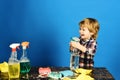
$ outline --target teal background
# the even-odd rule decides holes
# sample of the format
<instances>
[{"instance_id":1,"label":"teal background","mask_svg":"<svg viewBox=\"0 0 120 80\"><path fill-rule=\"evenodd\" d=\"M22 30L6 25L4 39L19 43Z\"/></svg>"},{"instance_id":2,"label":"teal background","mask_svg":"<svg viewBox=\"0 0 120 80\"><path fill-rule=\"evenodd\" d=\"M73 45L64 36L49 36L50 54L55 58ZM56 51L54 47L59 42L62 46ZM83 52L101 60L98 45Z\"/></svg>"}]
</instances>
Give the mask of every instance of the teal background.
<instances>
[{"instance_id":1,"label":"teal background","mask_svg":"<svg viewBox=\"0 0 120 80\"><path fill-rule=\"evenodd\" d=\"M21 43L23 41L29 41L30 45L28 49L28 56L31 62L32 67L33 66L69 66L69 61L70 57L69 46L70 38L74 36L79 36L79 29L78 22L87 17L90 17L95 18L99 21L100 25L100 29L99 34L97 41L98 41L98 45L97 52L94 59L95 61L95 67L106 67L114 77L117 80L119 80L120 76L120 63L119 59L120 59L119 49L120 41L119 43L120 35L120 31L119 33L120 25L120 5L119 7L120 1L118 0L0 0L0 62L8 61L8 59L11 53L11 49L9 48L9 44L17 42ZM21 54L22 56L22 50L20 46L20 50L16 50L18 51L18 59L20 59Z\"/></svg>"}]
</instances>

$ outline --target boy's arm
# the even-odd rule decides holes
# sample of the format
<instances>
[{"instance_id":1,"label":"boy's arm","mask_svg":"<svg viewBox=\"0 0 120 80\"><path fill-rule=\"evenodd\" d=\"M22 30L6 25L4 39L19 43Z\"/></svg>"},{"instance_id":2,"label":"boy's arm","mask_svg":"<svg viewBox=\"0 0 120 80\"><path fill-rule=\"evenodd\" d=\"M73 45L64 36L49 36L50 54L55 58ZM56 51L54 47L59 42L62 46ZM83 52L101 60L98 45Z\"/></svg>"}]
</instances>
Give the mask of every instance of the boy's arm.
<instances>
[{"instance_id":1,"label":"boy's arm","mask_svg":"<svg viewBox=\"0 0 120 80\"><path fill-rule=\"evenodd\" d=\"M73 45L73 47L78 49L82 51L83 53L87 53L93 55L94 55L94 54L96 50L96 42L91 42L89 46L87 47L89 48L87 48L79 43L80 42L71 42L72 43L70 43L72 47Z\"/></svg>"},{"instance_id":2,"label":"boy's arm","mask_svg":"<svg viewBox=\"0 0 120 80\"><path fill-rule=\"evenodd\" d=\"M83 52L86 52L87 48L83 46L78 42L71 42L70 44L71 46L80 50Z\"/></svg>"}]
</instances>

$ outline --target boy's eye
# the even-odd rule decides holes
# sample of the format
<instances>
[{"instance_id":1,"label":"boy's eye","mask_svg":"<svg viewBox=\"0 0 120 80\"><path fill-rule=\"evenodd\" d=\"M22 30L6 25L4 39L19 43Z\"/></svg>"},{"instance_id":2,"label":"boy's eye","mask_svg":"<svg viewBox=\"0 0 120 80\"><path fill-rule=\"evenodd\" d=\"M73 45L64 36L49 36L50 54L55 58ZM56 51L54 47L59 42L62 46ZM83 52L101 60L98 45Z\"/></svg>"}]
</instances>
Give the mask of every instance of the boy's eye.
<instances>
[{"instance_id":1,"label":"boy's eye","mask_svg":"<svg viewBox=\"0 0 120 80\"><path fill-rule=\"evenodd\" d=\"M85 31L85 29L83 28L81 29L80 27L80 30Z\"/></svg>"},{"instance_id":2,"label":"boy's eye","mask_svg":"<svg viewBox=\"0 0 120 80\"><path fill-rule=\"evenodd\" d=\"M85 29L81 29L84 31L85 31Z\"/></svg>"}]
</instances>

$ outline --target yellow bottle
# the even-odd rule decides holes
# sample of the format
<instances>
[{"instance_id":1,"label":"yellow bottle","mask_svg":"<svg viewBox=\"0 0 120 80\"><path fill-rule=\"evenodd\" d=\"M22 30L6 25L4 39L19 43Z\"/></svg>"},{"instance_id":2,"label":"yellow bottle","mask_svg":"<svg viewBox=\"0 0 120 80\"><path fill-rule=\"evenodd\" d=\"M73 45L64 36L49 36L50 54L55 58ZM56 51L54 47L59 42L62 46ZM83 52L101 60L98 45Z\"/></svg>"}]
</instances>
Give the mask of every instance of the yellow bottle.
<instances>
[{"instance_id":1,"label":"yellow bottle","mask_svg":"<svg viewBox=\"0 0 120 80\"><path fill-rule=\"evenodd\" d=\"M9 78L19 78L20 72L20 64L19 63L15 63L13 64L9 64L9 70L8 75L9 73Z\"/></svg>"},{"instance_id":2,"label":"yellow bottle","mask_svg":"<svg viewBox=\"0 0 120 80\"><path fill-rule=\"evenodd\" d=\"M11 55L8 62L8 74L10 79L13 78L19 78L20 74L20 64L17 58L17 53L16 48L18 48L20 44L18 43L14 43L10 45L10 49L11 47L12 49Z\"/></svg>"}]
</instances>

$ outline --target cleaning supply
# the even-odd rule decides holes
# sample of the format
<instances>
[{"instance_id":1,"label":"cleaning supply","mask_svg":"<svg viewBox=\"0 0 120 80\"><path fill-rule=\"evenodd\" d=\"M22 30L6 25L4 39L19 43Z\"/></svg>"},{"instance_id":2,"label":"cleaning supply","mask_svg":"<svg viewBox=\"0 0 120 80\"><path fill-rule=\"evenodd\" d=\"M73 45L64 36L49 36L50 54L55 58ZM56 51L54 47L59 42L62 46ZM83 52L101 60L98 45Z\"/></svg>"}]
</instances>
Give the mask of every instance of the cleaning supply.
<instances>
[{"instance_id":1,"label":"cleaning supply","mask_svg":"<svg viewBox=\"0 0 120 80\"><path fill-rule=\"evenodd\" d=\"M62 77L73 76L74 75L73 71L69 70L66 70L58 72L60 73L64 76Z\"/></svg>"},{"instance_id":2,"label":"cleaning supply","mask_svg":"<svg viewBox=\"0 0 120 80\"><path fill-rule=\"evenodd\" d=\"M3 80L7 80L9 78L8 73L8 64L5 60L4 62L0 63L0 79Z\"/></svg>"},{"instance_id":3,"label":"cleaning supply","mask_svg":"<svg viewBox=\"0 0 120 80\"><path fill-rule=\"evenodd\" d=\"M91 77L90 74L92 71L92 69L87 69L79 68L74 70L76 71L74 72L78 75L75 79L75 76L74 79L73 79L69 77L64 77L63 80L93 80L95 79Z\"/></svg>"},{"instance_id":4,"label":"cleaning supply","mask_svg":"<svg viewBox=\"0 0 120 80\"><path fill-rule=\"evenodd\" d=\"M71 50L70 49L71 54L70 63L70 69L73 70L79 68L79 56L78 49L74 48ZM71 39L71 43L72 41L79 42L80 40L80 39L76 37L74 37Z\"/></svg>"},{"instance_id":5,"label":"cleaning supply","mask_svg":"<svg viewBox=\"0 0 120 80\"><path fill-rule=\"evenodd\" d=\"M53 70L48 76L49 77L53 79L51 80L60 80L62 78L62 74L58 72L54 72L56 71L53 72Z\"/></svg>"},{"instance_id":6,"label":"cleaning supply","mask_svg":"<svg viewBox=\"0 0 120 80\"><path fill-rule=\"evenodd\" d=\"M8 72L8 63L6 62L2 62L4 63L0 63L0 71L3 72Z\"/></svg>"},{"instance_id":7,"label":"cleaning supply","mask_svg":"<svg viewBox=\"0 0 120 80\"><path fill-rule=\"evenodd\" d=\"M16 49L19 48L20 44L18 43L14 43L9 46L12 50L11 55L8 62L8 72L9 78L19 78L20 72L20 67L19 60L17 58L17 53Z\"/></svg>"},{"instance_id":8,"label":"cleaning supply","mask_svg":"<svg viewBox=\"0 0 120 80\"><path fill-rule=\"evenodd\" d=\"M79 69L75 69L75 71L77 74L81 74L79 73L89 75L92 71L92 69L88 69L78 68Z\"/></svg>"},{"instance_id":9,"label":"cleaning supply","mask_svg":"<svg viewBox=\"0 0 120 80\"><path fill-rule=\"evenodd\" d=\"M26 41L21 43L23 52L21 57L20 60L20 70L21 76L26 77L28 77L28 72L29 72L31 68L30 63L30 61L27 56L27 50L26 49L28 48L29 44L30 43Z\"/></svg>"},{"instance_id":10,"label":"cleaning supply","mask_svg":"<svg viewBox=\"0 0 120 80\"><path fill-rule=\"evenodd\" d=\"M44 78L48 77L48 76L51 72L51 71L50 67L39 67L38 71L39 73L39 77Z\"/></svg>"},{"instance_id":11,"label":"cleaning supply","mask_svg":"<svg viewBox=\"0 0 120 80\"><path fill-rule=\"evenodd\" d=\"M81 74L75 79L78 80L93 80L95 79L91 77L90 74L92 71L92 69L87 69L79 68L74 71L78 74Z\"/></svg>"}]
</instances>

